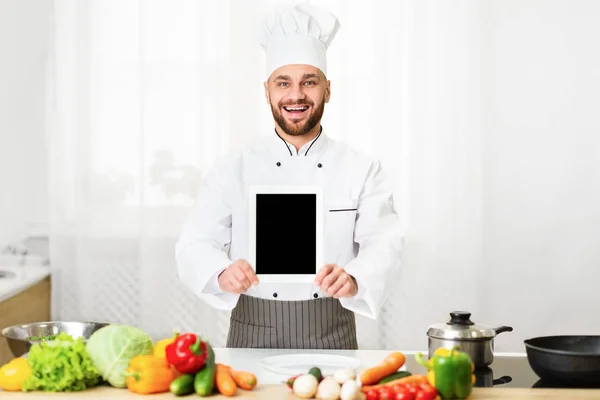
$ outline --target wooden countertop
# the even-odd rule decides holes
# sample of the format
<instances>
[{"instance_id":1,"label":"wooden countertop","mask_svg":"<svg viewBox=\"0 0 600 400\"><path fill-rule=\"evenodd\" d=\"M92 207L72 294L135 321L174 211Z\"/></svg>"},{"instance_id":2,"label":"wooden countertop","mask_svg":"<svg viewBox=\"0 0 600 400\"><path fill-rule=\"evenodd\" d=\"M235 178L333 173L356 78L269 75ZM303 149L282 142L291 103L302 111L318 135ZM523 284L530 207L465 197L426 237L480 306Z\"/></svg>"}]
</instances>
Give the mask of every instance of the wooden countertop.
<instances>
[{"instance_id":1,"label":"wooden countertop","mask_svg":"<svg viewBox=\"0 0 600 400\"><path fill-rule=\"evenodd\" d=\"M575 399L600 399L600 389L532 389L510 388L474 388L469 399L478 400L497 400L501 399L522 400L545 399ZM54 398L71 399L79 398L88 399L141 399L145 398L156 399L176 399L177 397L169 393L149 395L141 395L132 393L125 389L117 389L103 386L81 392L71 393L55 393L37 392L17 393L0 391L0 399L5 400L50 399ZM217 395L208 398L213 399L282 399L295 400L300 398L293 395L285 385L259 385L254 391L245 391L239 390L235 397L228 397ZM202 397L191 395L181 398L192 398L197 399Z\"/></svg>"}]
</instances>

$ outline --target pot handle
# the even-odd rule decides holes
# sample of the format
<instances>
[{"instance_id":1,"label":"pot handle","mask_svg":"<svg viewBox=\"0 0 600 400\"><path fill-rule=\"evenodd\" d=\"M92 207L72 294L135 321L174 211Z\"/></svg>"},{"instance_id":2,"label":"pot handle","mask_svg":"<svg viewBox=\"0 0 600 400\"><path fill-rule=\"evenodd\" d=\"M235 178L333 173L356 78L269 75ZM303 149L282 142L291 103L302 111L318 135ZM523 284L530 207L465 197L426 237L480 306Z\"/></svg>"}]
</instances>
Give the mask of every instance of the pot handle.
<instances>
[{"instance_id":1,"label":"pot handle","mask_svg":"<svg viewBox=\"0 0 600 400\"><path fill-rule=\"evenodd\" d=\"M512 380L513 379L509 376L502 376L501 378L495 379L493 381L493 385L498 385L510 383Z\"/></svg>"},{"instance_id":2,"label":"pot handle","mask_svg":"<svg viewBox=\"0 0 600 400\"><path fill-rule=\"evenodd\" d=\"M509 326L501 326L497 328L495 328L493 329L497 335L504 332L512 332L513 330L513 328Z\"/></svg>"}]
</instances>

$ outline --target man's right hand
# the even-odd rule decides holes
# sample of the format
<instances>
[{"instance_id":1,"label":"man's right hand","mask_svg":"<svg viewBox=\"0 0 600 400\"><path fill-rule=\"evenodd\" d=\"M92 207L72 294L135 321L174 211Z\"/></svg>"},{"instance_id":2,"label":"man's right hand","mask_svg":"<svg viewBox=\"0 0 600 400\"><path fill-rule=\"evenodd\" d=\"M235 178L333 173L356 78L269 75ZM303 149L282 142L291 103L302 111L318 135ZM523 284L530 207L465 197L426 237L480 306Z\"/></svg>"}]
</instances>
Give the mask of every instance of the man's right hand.
<instances>
[{"instance_id":1,"label":"man's right hand","mask_svg":"<svg viewBox=\"0 0 600 400\"><path fill-rule=\"evenodd\" d=\"M243 293L252 285L258 285L258 279L254 271L246 260L240 259L230 265L219 275L218 280L219 287L226 292L238 294Z\"/></svg>"}]
</instances>

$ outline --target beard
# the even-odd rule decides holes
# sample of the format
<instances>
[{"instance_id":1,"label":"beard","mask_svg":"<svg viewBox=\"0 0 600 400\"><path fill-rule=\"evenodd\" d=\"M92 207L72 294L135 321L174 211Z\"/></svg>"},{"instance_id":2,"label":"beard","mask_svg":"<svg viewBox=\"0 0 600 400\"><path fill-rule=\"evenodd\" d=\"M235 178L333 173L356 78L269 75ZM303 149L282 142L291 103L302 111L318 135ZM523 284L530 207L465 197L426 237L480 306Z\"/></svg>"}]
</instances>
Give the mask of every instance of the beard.
<instances>
[{"instance_id":1,"label":"beard","mask_svg":"<svg viewBox=\"0 0 600 400\"><path fill-rule=\"evenodd\" d=\"M314 109L314 103L310 100L306 100L290 103L285 103L281 102L275 107L271 102L271 108L274 119L281 129L287 134L291 136L302 136L308 133L321 121L324 110L325 102L323 98L320 104ZM310 106L311 114L305 122L301 123L289 123L282 114L282 108L285 106L299 106L301 105Z\"/></svg>"}]
</instances>

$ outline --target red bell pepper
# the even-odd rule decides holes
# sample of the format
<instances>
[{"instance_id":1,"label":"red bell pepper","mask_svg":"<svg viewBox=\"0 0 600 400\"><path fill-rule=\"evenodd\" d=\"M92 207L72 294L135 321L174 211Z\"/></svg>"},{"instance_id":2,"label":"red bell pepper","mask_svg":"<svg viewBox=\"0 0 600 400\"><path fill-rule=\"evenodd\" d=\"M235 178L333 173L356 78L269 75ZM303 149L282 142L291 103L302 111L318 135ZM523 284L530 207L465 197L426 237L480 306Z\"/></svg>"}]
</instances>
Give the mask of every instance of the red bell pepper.
<instances>
[{"instance_id":1,"label":"red bell pepper","mask_svg":"<svg viewBox=\"0 0 600 400\"><path fill-rule=\"evenodd\" d=\"M180 373L187 374L193 374L199 371L204 365L208 354L207 349L206 342L202 341L200 337L192 333L186 333L177 337L173 343L169 344L166 348L166 355L167 361L175 367Z\"/></svg>"}]
</instances>

